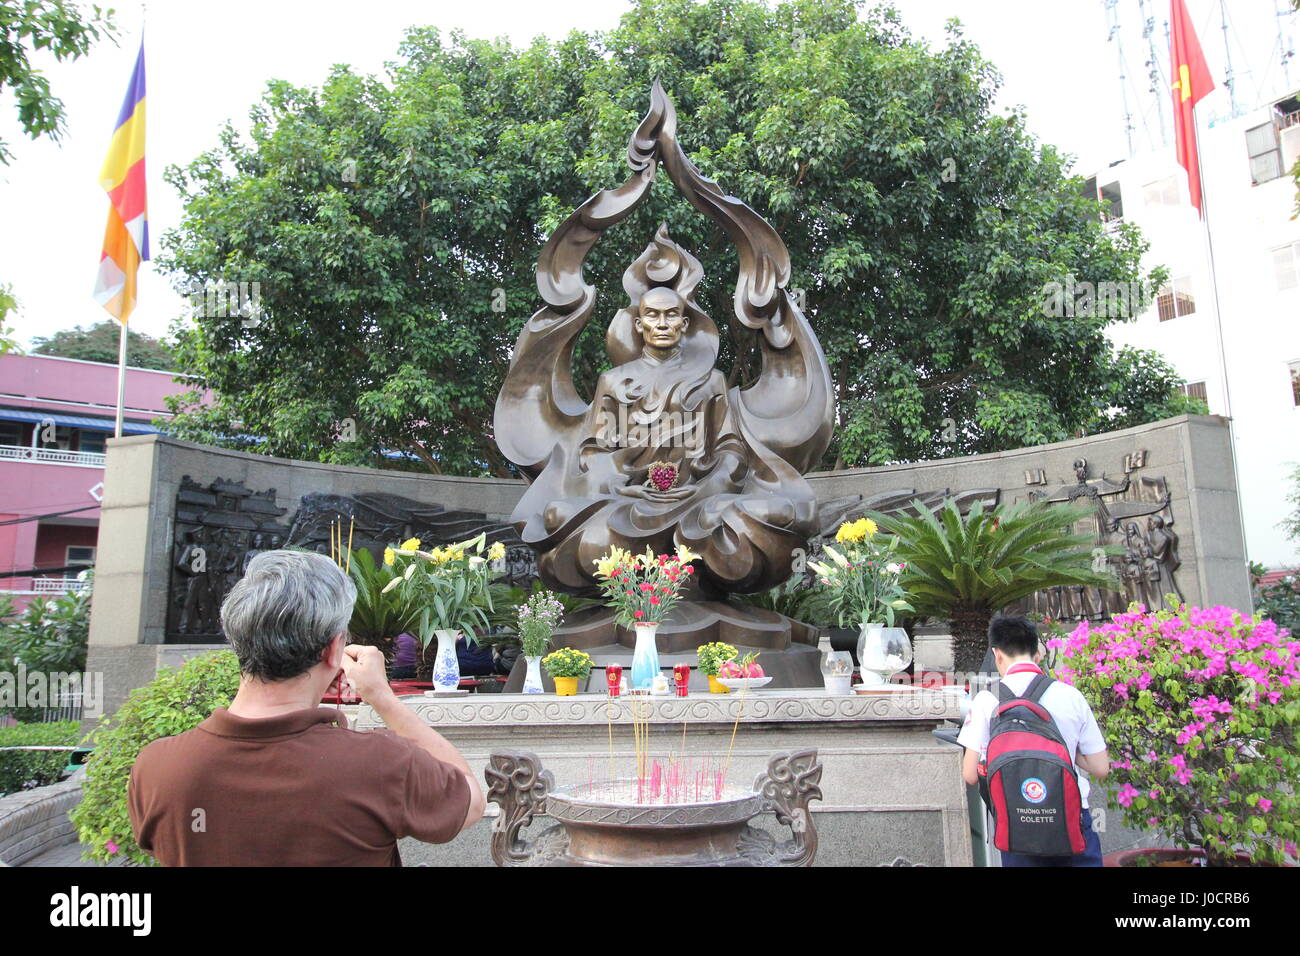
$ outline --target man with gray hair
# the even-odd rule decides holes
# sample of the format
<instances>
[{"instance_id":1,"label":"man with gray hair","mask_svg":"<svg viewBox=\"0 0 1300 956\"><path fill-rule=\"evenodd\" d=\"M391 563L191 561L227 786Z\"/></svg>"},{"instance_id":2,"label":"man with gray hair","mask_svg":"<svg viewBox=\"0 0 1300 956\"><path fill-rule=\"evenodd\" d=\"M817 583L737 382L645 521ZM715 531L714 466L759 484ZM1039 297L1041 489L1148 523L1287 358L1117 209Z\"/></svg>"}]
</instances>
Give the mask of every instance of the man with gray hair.
<instances>
[{"instance_id":1,"label":"man with gray hair","mask_svg":"<svg viewBox=\"0 0 1300 956\"><path fill-rule=\"evenodd\" d=\"M396 840L407 835L429 843L446 843L482 817L486 801L464 758L452 745L400 703L388 684L382 654L374 647L345 645L356 591L354 585L330 558L314 553L276 549L256 555L221 607L222 626L240 664L241 680L235 699L192 730L148 744L133 765L128 794L129 816L139 845L165 865L290 866L401 865ZM390 729L367 734L349 730L341 712L319 706L322 695L346 679Z\"/></svg>"}]
</instances>

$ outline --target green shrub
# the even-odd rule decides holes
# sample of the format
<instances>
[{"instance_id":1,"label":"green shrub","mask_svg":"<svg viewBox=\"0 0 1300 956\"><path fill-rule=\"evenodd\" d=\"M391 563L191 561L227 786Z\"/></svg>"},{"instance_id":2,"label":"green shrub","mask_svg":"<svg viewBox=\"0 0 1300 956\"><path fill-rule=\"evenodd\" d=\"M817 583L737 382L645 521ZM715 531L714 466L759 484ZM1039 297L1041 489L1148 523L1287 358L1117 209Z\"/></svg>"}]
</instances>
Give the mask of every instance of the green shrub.
<instances>
[{"instance_id":1,"label":"green shrub","mask_svg":"<svg viewBox=\"0 0 1300 956\"><path fill-rule=\"evenodd\" d=\"M1279 627L1283 627L1295 634L1300 634L1300 574L1293 574L1268 587L1258 588L1254 596L1254 610L1264 618L1274 621Z\"/></svg>"},{"instance_id":2,"label":"green shrub","mask_svg":"<svg viewBox=\"0 0 1300 956\"><path fill-rule=\"evenodd\" d=\"M105 863L120 853L136 863L154 864L153 858L137 847L128 816L127 793L130 771L140 751L153 740L182 733L198 725L218 707L227 705L238 690L239 672L235 655L227 649L193 658L178 669L162 669L152 682L133 691L120 709L102 722L90 739L95 748L88 762L81 803L69 814L89 858Z\"/></svg>"},{"instance_id":3,"label":"green shrub","mask_svg":"<svg viewBox=\"0 0 1300 956\"><path fill-rule=\"evenodd\" d=\"M58 781L69 760L69 751L5 750L8 747L51 746L75 746L80 738L79 721L23 724L9 727L0 727L0 796L17 791Z\"/></svg>"},{"instance_id":4,"label":"green shrub","mask_svg":"<svg viewBox=\"0 0 1300 956\"><path fill-rule=\"evenodd\" d=\"M35 598L19 613L8 600L0 601L0 671L14 671L20 663L30 672L55 673L81 673L85 668L94 570L88 568L79 575L84 587L51 599ZM10 713L20 721L36 721L41 718L42 707L9 708Z\"/></svg>"}]
</instances>

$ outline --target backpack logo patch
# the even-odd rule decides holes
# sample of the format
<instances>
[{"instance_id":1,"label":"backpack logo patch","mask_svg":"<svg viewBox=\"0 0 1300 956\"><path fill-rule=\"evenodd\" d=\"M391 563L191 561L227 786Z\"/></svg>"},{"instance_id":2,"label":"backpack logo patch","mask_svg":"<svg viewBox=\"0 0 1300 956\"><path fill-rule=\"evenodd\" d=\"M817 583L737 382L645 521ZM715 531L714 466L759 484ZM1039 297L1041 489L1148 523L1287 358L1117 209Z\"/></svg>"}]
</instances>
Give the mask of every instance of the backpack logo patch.
<instances>
[{"instance_id":1,"label":"backpack logo patch","mask_svg":"<svg viewBox=\"0 0 1300 956\"><path fill-rule=\"evenodd\" d=\"M1044 782L1040 779L1036 777L1030 777L1023 782L1021 788L1021 794L1024 799L1033 804L1041 804L1047 797L1047 788Z\"/></svg>"}]
</instances>

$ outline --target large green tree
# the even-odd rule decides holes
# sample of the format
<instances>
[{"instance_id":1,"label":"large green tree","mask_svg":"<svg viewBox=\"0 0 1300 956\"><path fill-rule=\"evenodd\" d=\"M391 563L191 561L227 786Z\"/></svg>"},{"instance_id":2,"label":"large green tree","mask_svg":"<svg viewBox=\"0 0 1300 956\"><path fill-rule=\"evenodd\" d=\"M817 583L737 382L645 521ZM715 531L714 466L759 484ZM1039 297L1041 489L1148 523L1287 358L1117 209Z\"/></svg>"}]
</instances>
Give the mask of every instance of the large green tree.
<instances>
[{"instance_id":1,"label":"large green tree","mask_svg":"<svg viewBox=\"0 0 1300 956\"><path fill-rule=\"evenodd\" d=\"M64 111L62 101L52 93L47 78L33 62L33 55L48 52L58 60L75 59L86 54L97 40L114 35L113 10L93 6L88 10L66 0L0 0L0 90L11 92L16 103L20 125L25 133L34 138L44 135L57 139L64 128ZM4 141L0 139L0 164L7 164L11 155Z\"/></svg>"},{"instance_id":2,"label":"large green tree","mask_svg":"<svg viewBox=\"0 0 1300 956\"><path fill-rule=\"evenodd\" d=\"M120 327L113 320L105 320L88 328L77 327L59 331L48 337L37 337L32 340L32 353L114 364L118 363ZM166 343L145 334L128 330L127 363L132 366L151 369L172 370L176 368L175 359Z\"/></svg>"},{"instance_id":3,"label":"large green tree","mask_svg":"<svg viewBox=\"0 0 1300 956\"><path fill-rule=\"evenodd\" d=\"M166 237L162 264L183 288L199 289L195 319L177 326L181 366L219 394L218 405L181 414L171 426L185 438L238 443L274 455L362 463L392 449L437 472L511 474L490 437L493 404L522 321L539 305L532 270L545 237L584 197L625 180L625 141L647 108L650 85L657 76L678 105L680 141L704 173L769 217L791 249L794 277L835 376L841 426L824 464L863 464L997 450L1164 417L1184 409L1172 371L1151 354L1114 354L1102 331L1113 316L1084 302L1053 310L1044 291L1053 283L1131 283L1141 280L1142 237L1130 225L1109 230L1058 152L1026 134L1023 115L992 112L999 77L955 25L941 50L913 40L890 9L865 12L848 0L796 0L773 8L743 0L641 0L606 34L536 40L526 48L414 28L382 80L337 67L318 90L271 82L245 136L227 127L218 146L167 177L187 197L183 223ZM662 223L703 261L707 277L696 297L724 328L722 366L743 387L760 371L753 334L730 320L736 261L725 234L689 207L660 176L648 202L596 246L586 269L601 295L596 314L610 316L623 304L620 276ZM575 353L575 381L589 387L604 364L603 323L593 322ZM224 308L223 282L256 308Z\"/></svg>"}]
</instances>

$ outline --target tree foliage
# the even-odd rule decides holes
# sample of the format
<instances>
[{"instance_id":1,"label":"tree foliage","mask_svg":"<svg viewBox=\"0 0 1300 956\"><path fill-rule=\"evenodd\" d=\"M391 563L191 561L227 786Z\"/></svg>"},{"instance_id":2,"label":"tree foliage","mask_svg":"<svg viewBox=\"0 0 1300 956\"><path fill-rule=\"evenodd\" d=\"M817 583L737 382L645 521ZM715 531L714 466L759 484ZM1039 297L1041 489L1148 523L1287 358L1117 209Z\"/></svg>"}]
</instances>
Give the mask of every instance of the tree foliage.
<instances>
[{"instance_id":1,"label":"tree foliage","mask_svg":"<svg viewBox=\"0 0 1300 956\"><path fill-rule=\"evenodd\" d=\"M410 31L383 79L337 67L318 90L271 82L244 136L228 126L217 146L167 177L187 198L183 223L166 237L162 265L179 284L259 283L261 307L254 319L205 305L178 333L181 366L220 396L213 408L187 407L171 426L182 438L242 446L279 456L374 464L386 448L441 472L513 474L492 443L491 411L521 325L539 304L532 270L546 237L583 198L626 179L625 142L646 109L651 82L659 77L678 107L680 141L702 171L771 219L790 248L797 287L833 370L841 422L824 465L874 463L999 450L1157 419L1186 410L1171 369L1148 352L1115 356L1102 330L1114 317L1083 305L1061 318L1044 305L1048 283L1160 283L1165 273L1141 274L1142 239L1133 226L1107 229L1062 155L1030 138L1022 114L992 112L999 76L955 25L941 50L912 39L890 8L865 11L849 0L794 0L772 8L749 0L639 0L611 32L536 40L524 49L421 27ZM754 334L730 320L736 258L724 233L685 204L662 174L647 202L592 250L586 273L599 292L596 316L611 316L622 304L621 273L662 223L704 262L707 277L696 297L723 328L721 367L742 387L761 371ZM575 381L588 391L605 364L603 322L594 321L575 349Z\"/></svg>"},{"instance_id":2,"label":"tree foliage","mask_svg":"<svg viewBox=\"0 0 1300 956\"><path fill-rule=\"evenodd\" d=\"M33 338L32 353L113 364L118 363L120 326L112 320L106 320L84 329L80 326L59 331L48 337ZM139 368L171 370L176 369L176 361L166 343L145 334L128 330L127 364Z\"/></svg>"},{"instance_id":3,"label":"tree foliage","mask_svg":"<svg viewBox=\"0 0 1300 956\"><path fill-rule=\"evenodd\" d=\"M15 97L20 125L32 139L44 135L58 139L64 127L63 103L52 93L47 79L32 62L32 55L44 50L59 60L76 59L88 53L92 45L102 38L114 36L113 10L92 6L88 12L69 0L0 0L0 91L10 89ZM4 141L0 139L0 164L7 164L12 156Z\"/></svg>"}]
</instances>

